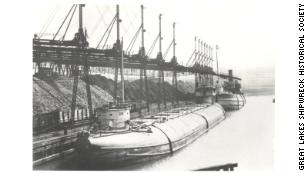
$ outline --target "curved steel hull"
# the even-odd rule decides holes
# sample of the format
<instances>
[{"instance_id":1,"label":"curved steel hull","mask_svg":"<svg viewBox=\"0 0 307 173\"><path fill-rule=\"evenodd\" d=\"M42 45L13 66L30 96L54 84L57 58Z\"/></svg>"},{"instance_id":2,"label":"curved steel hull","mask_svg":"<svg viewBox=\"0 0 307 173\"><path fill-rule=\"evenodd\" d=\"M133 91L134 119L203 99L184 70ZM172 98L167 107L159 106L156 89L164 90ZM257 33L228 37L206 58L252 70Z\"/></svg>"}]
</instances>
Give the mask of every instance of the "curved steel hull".
<instances>
[{"instance_id":1,"label":"curved steel hull","mask_svg":"<svg viewBox=\"0 0 307 173\"><path fill-rule=\"evenodd\" d=\"M216 102L220 104L226 111L238 110L245 106L245 102L246 103L244 95L238 94L226 93L228 94L222 94L216 95Z\"/></svg>"},{"instance_id":2,"label":"curved steel hull","mask_svg":"<svg viewBox=\"0 0 307 173\"><path fill-rule=\"evenodd\" d=\"M152 131L151 133L143 132L131 132L123 134L115 134L110 136L94 138L90 138L88 139L91 146L89 151L82 155L79 155L84 159L96 164L113 165L128 164L132 162L140 162L157 158L174 153L175 152L186 146L198 138L223 120L225 119L225 112L221 106L217 104L216 104L194 110L186 114L162 123L155 123L149 126Z\"/></svg>"}]
</instances>

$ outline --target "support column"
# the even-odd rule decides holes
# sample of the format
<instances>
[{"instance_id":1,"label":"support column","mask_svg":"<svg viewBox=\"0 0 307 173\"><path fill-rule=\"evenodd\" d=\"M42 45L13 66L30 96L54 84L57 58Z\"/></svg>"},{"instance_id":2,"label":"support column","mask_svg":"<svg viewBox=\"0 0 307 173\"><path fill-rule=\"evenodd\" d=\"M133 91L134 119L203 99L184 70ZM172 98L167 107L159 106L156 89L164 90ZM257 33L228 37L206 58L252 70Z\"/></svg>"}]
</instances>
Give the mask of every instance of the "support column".
<instances>
[{"instance_id":1,"label":"support column","mask_svg":"<svg viewBox=\"0 0 307 173\"><path fill-rule=\"evenodd\" d=\"M177 63L176 52L176 43L177 45L175 38L175 27L176 23L174 21L173 26L173 60L175 68L173 74L173 87L175 90L175 99L178 106L179 104L178 90L177 83L177 74L176 67Z\"/></svg>"},{"instance_id":2,"label":"support column","mask_svg":"<svg viewBox=\"0 0 307 173\"><path fill-rule=\"evenodd\" d=\"M77 93L78 83L79 71L79 67L76 63L73 67L72 72L74 80L73 83L72 101L71 110L71 116L70 120L71 124L72 125L74 121L75 110L76 106L76 101Z\"/></svg>"},{"instance_id":3,"label":"support column","mask_svg":"<svg viewBox=\"0 0 307 173\"><path fill-rule=\"evenodd\" d=\"M162 87L163 101L165 109L167 108L166 98L165 87L164 76L164 72L163 69L161 73L162 77Z\"/></svg>"},{"instance_id":4,"label":"support column","mask_svg":"<svg viewBox=\"0 0 307 173\"><path fill-rule=\"evenodd\" d=\"M82 58L84 58L84 72L85 78L86 88L87 96L88 106L89 114L90 118L89 116L91 123L94 119L94 116L92 108L92 104L91 95L90 86L89 71L88 59L87 59L88 57L86 55Z\"/></svg>"},{"instance_id":5,"label":"support column","mask_svg":"<svg viewBox=\"0 0 307 173\"><path fill-rule=\"evenodd\" d=\"M161 20L162 14L160 14L159 17L159 50L158 57L161 61L163 64L162 48L162 39L161 24ZM162 94L164 106L165 108L167 107L166 102L165 92L164 77L164 71L162 70L160 70L160 73L161 75L159 79L161 80L162 90ZM161 93L161 89L160 92Z\"/></svg>"},{"instance_id":6,"label":"support column","mask_svg":"<svg viewBox=\"0 0 307 173\"><path fill-rule=\"evenodd\" d=\"M147 73L145 68L144 72L145 86L146 101L147 112L150 112L149 102L148 87Z\"/></svg>"},{"instance_id":7,"label":"support column","mask_svg":"<svg viewBox=\"0 0 307 173\"><path fill-rule=\"evenodd\" d=\"M145 54L144 51L145 51L144 48L144 31L143 16L143 5L141 5L141 37L142 35L141 41L142 41L140 53L141 58L143 59L145 58L144 55ZM145 70L146 69L140 68L140 84L139 82L140 86L140 99L142 102L143 94L143 74Z\"/></svg>"},{"instance_id":8,"label":"support column","mask_svg":"<svg viewBox=\"0 0 307 173\"><path fill-rule=\"evenodd\" d=\"M161 86L161 72L159 69L158 74L158 83L159 93L158 98L159 96L158 101L158 110L161 111L161 107L160 107L162 100L162 98L161 89L162 91Z\"/></svg>"}]
</instances>

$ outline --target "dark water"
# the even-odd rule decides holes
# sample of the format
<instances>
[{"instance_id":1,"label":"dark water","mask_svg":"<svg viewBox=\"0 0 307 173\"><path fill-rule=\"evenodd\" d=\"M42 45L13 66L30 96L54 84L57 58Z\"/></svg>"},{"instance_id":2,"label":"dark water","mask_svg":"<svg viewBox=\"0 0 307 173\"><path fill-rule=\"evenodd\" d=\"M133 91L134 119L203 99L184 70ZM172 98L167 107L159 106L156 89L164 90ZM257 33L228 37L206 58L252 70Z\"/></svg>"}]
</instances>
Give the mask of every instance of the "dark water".
<instances>
[{"instance_id":1,"label":"dark water","mask_svg":"<svg viewBox=\"0 0 307 173\"><path fill-rule=\"evenodd\" d=\"M241 110L227 113L227 119L222 122L188 146L170 156L157 160L139 164L118 168L115 170L194 170L210 166L231 163L238 163L238 167L234 170L266 170L268 171L273 169L273 148L274 126L274 103L272 103L273 96L250 96L246 98L248 103ZM57 161L40 167L39 169L77 169L72 162L63 167L63 165L58 163L64 161Z\"/></svg>"}]
</instances>

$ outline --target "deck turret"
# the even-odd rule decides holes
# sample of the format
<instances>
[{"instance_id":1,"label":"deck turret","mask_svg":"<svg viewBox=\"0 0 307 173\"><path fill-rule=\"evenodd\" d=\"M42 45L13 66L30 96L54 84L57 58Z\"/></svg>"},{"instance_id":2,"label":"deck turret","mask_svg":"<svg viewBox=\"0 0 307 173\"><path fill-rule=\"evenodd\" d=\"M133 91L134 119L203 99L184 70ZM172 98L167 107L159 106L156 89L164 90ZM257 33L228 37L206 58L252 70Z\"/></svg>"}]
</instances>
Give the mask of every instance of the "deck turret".
<instances>
[{"instance_id":1,"label":"deck turret","mask_svg":"<svg viewBox=\"0 0 307 173\"><path fill-rule=\"evenodd\" d=\"M96 113L97 119L98 129L104 131L120 130L129 129L129 127L128 123L130 119L130 106L127 104L109 104L109 105L96 109Z\"/></svg>"}]
</instances>

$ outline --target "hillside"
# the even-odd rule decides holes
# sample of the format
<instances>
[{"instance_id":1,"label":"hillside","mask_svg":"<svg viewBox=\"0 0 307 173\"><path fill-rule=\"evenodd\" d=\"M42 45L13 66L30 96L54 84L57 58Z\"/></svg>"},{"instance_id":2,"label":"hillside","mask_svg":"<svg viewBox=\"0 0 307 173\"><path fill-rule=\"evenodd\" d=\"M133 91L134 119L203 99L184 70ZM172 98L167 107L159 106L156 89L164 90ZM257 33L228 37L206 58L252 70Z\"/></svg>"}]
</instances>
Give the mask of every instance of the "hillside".
<instances>
[{"instance_id":1,"label":"hillside","mask_svg":"<svg viewBox=\"0 0 307 173\"><path fill-rule=\"evenodd\" d=\"M73 78L69 77L53 77L39 76L35 75L37 76L33 76L33 114L46 113L60 108L69 110L70 108L72 96ZM91 75L90 77L91 91L93 107L98 107L113 100L114 81L103 76L97 75ZM139 100L144 98L145 93L145 85L143 88L142 96L140 91L139 80L136 80L131 82L125 81L125 92L126 100L133 101ZM86 108L87 104L86 87L85 83L82 79L78 81L77 102L77 107ZM178 87L179 93L178 95L181 100L191 98L192 95L191 88L193 88L190 84L182 81L178 81ZM148 82L149 96L150 102L157 102L159 94L158 89L158 84L156 80L149 80ZM171 101L174 97L174 91L172 87L169 83L165 83L165 94L168 101ZM120 90L120 86L118 83L118 87ZM120 94L120 91L117 92Z\"/></svg>"},{"instance_id":2,"label":"hillside","mask_svg":"<svg viewBox=\"0 0 307 173\"><path fill-rule=\"evenodd\" d=\"M139 80L135 80L126 84L125 90L126 94L126 99L133 100L138 100L145 96L145 86L143 86L143 89L141 93L140 87ZM157 102L159 98L159 85L157 80L148 80L148 90L149 100L152 102ZM176 94L174 89L171 84L170 84L167 82L166 81L164 86L165 88L165 96L167 101L172 101L175 97ZM178 96L180 100L187 99L190 95L188 91L189 90L183 90L184 86L180 86L179 88L179 81L178 83L178 91L177 96ZM184 84L185 83L181 81L180 84Z\"/></svg>"},{"instance_id":3,"label":"hillside","mask_svg":"<svg viewBox=\"0 0 307 173\"><path fill-rule=\"evenodd\" d=\"M71 105L72 93L73 82L73 78L61 77L62 78L33 77L33 114L36 114L49 112L59 108L64 109L69 109ZM112 96L107 92L95 85L91 85L91 90L92 102L94 107L100 106L108 102L112 101ZM76 106L81 108L85 108L87 104L87 99L85 86L85 82L79 79L78 85Z\"/></svg>"}]
</instances>

